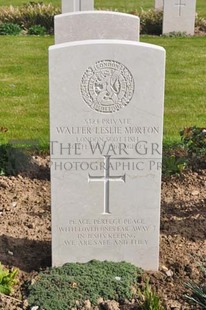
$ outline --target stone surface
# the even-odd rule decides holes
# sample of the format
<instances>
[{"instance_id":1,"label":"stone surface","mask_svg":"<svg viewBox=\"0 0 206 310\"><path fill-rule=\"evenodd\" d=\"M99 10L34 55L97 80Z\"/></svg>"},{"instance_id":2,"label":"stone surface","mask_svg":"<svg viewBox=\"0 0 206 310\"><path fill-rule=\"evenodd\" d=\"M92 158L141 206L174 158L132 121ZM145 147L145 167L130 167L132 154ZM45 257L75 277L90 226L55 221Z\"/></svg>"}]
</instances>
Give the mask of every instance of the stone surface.
<instances>
[{"instance_id":1,"label":"stone surface","mask_svg":"<svg viewBox=\"0 0 206 310\"><path fill-rule=\"evenodd\" d=\"M74 12L79 11L86 11L93 10L94 8L94 0L62 0L62 13Z\"/></svg>"},{"instance_id":2,"label":"stone surface","mask_svg":"<svg viewBox=\"0 0 206 310\"><path fill-rule=\"evenodd\" d=\"M196 0L164 0L164 4L163 25L163 34L166 34L172 32L185 32L185 33L190 35L194 35L195 24L196 4Z\"/></svg>"},{"instance_id":3,"label":"stone surface","mask_svg":"<svg viewBox=\"0 0 206 310\"><path fill-rule=\"evenodd\" d=\"M130 14L119 13L115 12L103 11L95 11L93 12L80 12L64 14L59 15L55 16L55 42L56 44L68 42L73 41L77 41L93 39L119 39L139 41L140 23L139 18Z\"/></svg>"},{"instance_id":4,"label":"stone surface","mask_svg":"<svg viewBox=\"0 0 206 310\"><path fill-rule=\"evenodd\" d=\"M51 173L52 195L52 258L54 267L69 262L86 262L92 259L116 261L127 261L145 269L157 270L159 262L159 236L162 134L164 90L165 52L163 48L152 45L129 41L117 40L94 40L61 44L50 47L49 55L50 73L50 119L51 141Z\"/></svg>"},{"instance_id":5,"label":"stone surface","mask_svg":"<svg viewBox=\"0 0 206 310\"><path fill-rule=\"evenodd\" d=\"M163 10L164 0L155 0L155 9L159 10Z\"/></svg>"}]
</instances>

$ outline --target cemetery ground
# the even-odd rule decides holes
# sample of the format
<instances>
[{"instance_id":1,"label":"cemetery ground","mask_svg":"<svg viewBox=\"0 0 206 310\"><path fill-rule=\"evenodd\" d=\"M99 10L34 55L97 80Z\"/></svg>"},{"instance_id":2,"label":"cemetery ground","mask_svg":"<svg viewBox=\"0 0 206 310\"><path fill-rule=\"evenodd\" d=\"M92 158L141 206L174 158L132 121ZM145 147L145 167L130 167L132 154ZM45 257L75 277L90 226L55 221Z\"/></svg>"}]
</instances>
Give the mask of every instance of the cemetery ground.
<instances>
[{"instance_id":1,"label":"cemetery ground","mask_svg":"<svg viewBox=\"0 0 206 310\"><path fill-rule=\"evenodd\" d=\"M33 282L39 270L51 266L51 228L50 197L49 162L49 156L33 156L33 160L27 172L20 173L16 176L1 176L0 181L0 217L1 221L0 234L0 262L7 267L14 267L19 269L19 282L15 287L14 293L9 298L0 294L0 309L11 310L27 309L27 289L29 284ZM184 284L191 282L205 284L205 276L201 268L205 263L205 234L206 216L205 209L206 199L205 195L206 177L206 170L200 170L196 172L189 170L177 176L163 178L162 187L161 220L160 263L160 270L155 273L144 273L142 281L149 277L152 290L156 291L166 309L201 309L195 304L188 303L184 295L188 292ZM139 309L135 304L122 304L119 309ZM117 305L113 308L102 308L104 309L118 309Z\"/></svg>"}]
</instances>

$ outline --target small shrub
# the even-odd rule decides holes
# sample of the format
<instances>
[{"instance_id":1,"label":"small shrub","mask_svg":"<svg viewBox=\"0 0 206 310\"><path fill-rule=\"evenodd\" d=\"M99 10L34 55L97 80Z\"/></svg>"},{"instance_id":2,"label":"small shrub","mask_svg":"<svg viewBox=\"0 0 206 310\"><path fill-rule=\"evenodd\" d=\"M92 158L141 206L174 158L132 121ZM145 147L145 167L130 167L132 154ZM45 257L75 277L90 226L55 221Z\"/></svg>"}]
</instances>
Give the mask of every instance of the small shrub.
<instances>
[{"instance_id":1,"label":"small shrub","mask_svg":"<svg viewBox=\"0 0 206 310\"><path fill-rule=\"evenodd\" d=\"M167 176L176 175L180 175L183 170L187 167L187 162L185 158L178 157L174 155L163 156L163 174Z\"/></svg>"},{"instance_id":2,"label":"small shrub","mask_svg":"<svg viewBox=\"0 0 206 310\"><path fill-rule=\"evenodd\" d=\"M0 24L0 35L19 35L22 30L20 26L18 24L12 23L4 23Z\"/></svg>"},{"instance_id":3,"label":"small shrub","mask_svg":"<svg viewBox=\"0 0 206 310\"><path fill-rule=\"evenodd\" d=\"M4 144L0 145L0 175L16 175L21 172L29 169L31 162L31 157L26 150L26 149L19 147L14 147L13 145L9 144Z\"/></svg>"},{"instance_id":4,"label":"small shrub","mask_svg":"<svg viewBox=\"0 0 206 310\"><path fill-rule=\"evenodd\" d=\"M4 145L0 145L0 173L1 177L3 175L7 175L9 171L9 165L13 163L10 162L9 164L10 159L9 161L11 149L11 145L7 144L2 144Z\"/></svg>"},{"instance_id":5,"label":"small shrub","mask_svg":"<svg viewBox=\"0 0 206 310\"><path fill-rule=\"evenodd\" d=\"M192 127L186 128L180 132L181 139L185 148L187 151L188 157L192 166L195 168L201 167L204 168L206 167L206 128L201 128L194 126Z\"/></svg>"},{"instance_id":6,"label":"small shrub","mask_svg":"<svg viewBox=\"0 0 206 310\"><path fill-rule=\"evenodd\" d=\"M16 269L10 270L3 267L0 262L0 293L7 294L5 295L10 295L13 291L14 287L18 282L17 278L18 272L18 270Z\"/></svg>"},{"instance_id":7,"label":"small shrub","mask_svg":"<svg viewBox=\"0 0 206 310\"><path fill-rule=\"evenodd\" d=\"M93 305L96 305L99 297L101 297L105 300L112 300L123 301L126 299L131 300L134 294L133 290L141 271L136 267L128 263L123 262L121 263L92 261L86 264L76 263L65 264L63 267L57 268L53 268L47 271L40 273L36 283L30 287L29 302L31 306L35 305L46 310L55 310L70 309L76 305L77 300L80 306L83 306L85 300L89 299Z\"/></svg>"},{"instance_id":8,"label":"small shrub","mask_svg":"<svg viewBox=\"0 0 206 310\"><path fill-rule=\"evenodd\" d=\"M140 18L140 28L141 34L147 34L156 35L160 35L162 32L163 13L164 12L160 11L154 10L150 9L152 10L144 11L142 10L138 15Z\"/></svg>"},{"instance_id":9,"label":"small shrub","mask_svg":"<svg viewBox=\"0 0 206 310\"><path fill-rule=\"evenodd\" d=\"M202 18L197 16L195 22L195 26L199 28L200 31L206 32L206 19Z\"/></svg>"},{"instance_id":10,"label":"small shrub","mask_svg":"<svg viewBox=\"0 0 206 310\"><path fill-rule=\"evenodd\" d=\"M46 28L43 26L39 25L35 25L31 27L28 29L28 34L31 35L41 35L39 36L44 35L46 34Z\"/></svg>"}]
</instances>

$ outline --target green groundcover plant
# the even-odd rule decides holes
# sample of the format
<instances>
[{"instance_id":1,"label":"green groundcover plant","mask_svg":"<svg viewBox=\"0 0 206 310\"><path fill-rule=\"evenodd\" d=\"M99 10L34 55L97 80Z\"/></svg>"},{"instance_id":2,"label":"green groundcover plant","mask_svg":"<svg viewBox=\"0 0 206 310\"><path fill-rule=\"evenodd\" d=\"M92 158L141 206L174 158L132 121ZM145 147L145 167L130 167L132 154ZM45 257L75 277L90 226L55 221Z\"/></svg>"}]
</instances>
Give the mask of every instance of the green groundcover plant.
<instances>
[{"instance_id":1,"label":"green groundcover plant","mask_svg":"<svg viewBox=\"0 0 206 310\"><path fill-rule=\"evenodd\" d=\"M77 302L79 306L83 306L85 300L89 299L92 305L96 305L100 296L105 300L115 300L120 302L126 300L124 299L130 300L134 297L135 287L141 274L141 270L131 264L124 262L120 263L108 262L100 262L95 260L85 264L77 263L72 263L66 264L62 267L58 268L53 268L40 273L35 284L30 286L29 291L29 304L32 306L38 306L42 309L49 310L64 310L70 308L75 307Z\"/></svg>"},{"instance_id":2,"label":"green groundcover plant","mask_svg":"<svg viewBox=\"0 0 206 310\"><path fill-rule=\"evenodd\" d=\"M160 300L156 293L151 290L151 286L149 284L149 278L143 283L143 271L140 269L129 263L124 262L118 263L106 261L102 262L94 260L87 263L68 263L61 267L48 269L38 275L34 284L29 287L29 305L39 307L39 310L51 310L80 309L84 306L85 301L90 301L92 306L96 306L101 298L101 301L114 300L120 303L134 299L137 301L139 310L164 310Z\"/></svg>"}]
</instances>

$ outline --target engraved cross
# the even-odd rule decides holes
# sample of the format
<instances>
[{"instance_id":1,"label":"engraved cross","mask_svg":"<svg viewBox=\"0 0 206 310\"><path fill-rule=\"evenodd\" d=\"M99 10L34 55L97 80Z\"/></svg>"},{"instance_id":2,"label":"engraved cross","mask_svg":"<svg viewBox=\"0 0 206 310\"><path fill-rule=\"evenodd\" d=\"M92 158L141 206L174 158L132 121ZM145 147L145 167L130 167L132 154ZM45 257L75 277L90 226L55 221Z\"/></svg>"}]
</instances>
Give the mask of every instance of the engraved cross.
<instances>
[{"instance_id":1,"label":"engraved cross","mask_svg":"<svg viewBox=\"0 0 206 310\"><path fill-rule=\"evenodd\" d=\"M81 0L73 0L73 3L74 11L81 11Z\"/></svg>"},{"instance_id":2,"label":"engraved cross","mask_svg":"<svg viewBox=\"0 0 206 310\"><path fill-rule=\"evenodd\" d=\"M103 214L110 214L109 202L110 190L110 181L120 181L125 182L126 180L126 175L120 176L110 176L110 156L106 155L108 156L104 156L104 175L102 176L93 176L89 175L88 182L96 181L96 182L100 181L104 182L104 209Z\"/></svg>"},{"instance_id":3,"label":"engraved cross","mask_svg":"<svg viewBox=\"0 0 206 310\"><path fill-rule=\"evenodd\" d=\"M179 16L181 16L182 10L182 8L186 6L186 4L181 2L183 1L182 0L178 0L178 1L179 2L174 5L177 6L179 11Z\"/></svg>"}]
</instances>

